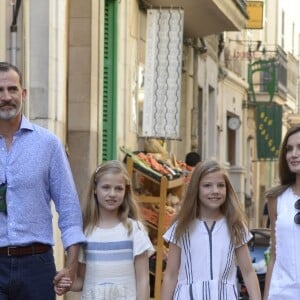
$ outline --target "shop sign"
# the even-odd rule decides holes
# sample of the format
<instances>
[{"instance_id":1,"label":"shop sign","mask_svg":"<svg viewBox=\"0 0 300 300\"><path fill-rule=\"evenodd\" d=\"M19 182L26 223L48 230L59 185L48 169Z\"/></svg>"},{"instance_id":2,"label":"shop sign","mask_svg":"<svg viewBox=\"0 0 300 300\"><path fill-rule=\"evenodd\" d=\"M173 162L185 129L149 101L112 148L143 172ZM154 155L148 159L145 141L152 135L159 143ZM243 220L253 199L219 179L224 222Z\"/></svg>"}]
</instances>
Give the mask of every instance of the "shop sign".
<instances>
[{"instance_id":1,"label":"shop sign","mask_svg":"<svg viewBox=\"0 0 300 300\"><path fill-rule=\"evenodd\" d=\"M249 18L246 25L246 29L262 29L263 27L263 1L247 1L247 11Z\"/></svg>"},{"instance_id":2,"label":"shop sign","mask_svg":"<svg viewBox=\"0 0 300 300\"><path fill-rule=\"evenodd\" d=\"M270 102L268 103L256 103L256 129L257 139L257 154L258 160L274 159L278 159L280 145L281 141L282 125L282 106L275 103Z\"/></svg>"}]
</instances>

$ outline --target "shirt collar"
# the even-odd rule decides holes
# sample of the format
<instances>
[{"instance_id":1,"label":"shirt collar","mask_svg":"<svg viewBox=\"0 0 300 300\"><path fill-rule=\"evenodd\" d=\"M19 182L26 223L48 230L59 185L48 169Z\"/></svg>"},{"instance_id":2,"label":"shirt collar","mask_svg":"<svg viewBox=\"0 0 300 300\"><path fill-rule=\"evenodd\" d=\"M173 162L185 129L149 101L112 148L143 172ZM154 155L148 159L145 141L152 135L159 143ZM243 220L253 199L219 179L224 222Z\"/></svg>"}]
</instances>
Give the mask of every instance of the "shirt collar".
<instances>
[{"instance_id":1,"label":"shirt collar","mask_svg":"<svg viewBox=\"0 0 300 300\"><path fill-rule=\"evenodd\" d=\"M21 124L20 126L20 130L29 130L33 131L34 130L33 125L32 123L28 121L26 117L23 114L22 116Z\"/></svg>"}]
</instances>

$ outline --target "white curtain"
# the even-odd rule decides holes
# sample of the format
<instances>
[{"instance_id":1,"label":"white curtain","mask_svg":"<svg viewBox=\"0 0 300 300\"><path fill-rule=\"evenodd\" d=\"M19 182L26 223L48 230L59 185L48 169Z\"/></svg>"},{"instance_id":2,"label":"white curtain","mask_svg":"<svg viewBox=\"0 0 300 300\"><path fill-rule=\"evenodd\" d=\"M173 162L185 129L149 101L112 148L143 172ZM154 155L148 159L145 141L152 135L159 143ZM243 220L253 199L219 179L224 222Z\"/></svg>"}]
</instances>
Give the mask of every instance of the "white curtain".
<instances>
[{"instance_id":1,"label":"white curtain","mask_svg":"<svg viewBox=\"0 0 300 300\"><path fill-rule=\"evenodd\" d=\"M145 78L145 94L143 112L143 136L167 139L179 139L180 135L179 131L180 127L180 107L181 85L182 52L183 36L183 20L184 14L182 9L149 9L147 12L147 30L146 53Z\"/></svg>"}]
</instances>

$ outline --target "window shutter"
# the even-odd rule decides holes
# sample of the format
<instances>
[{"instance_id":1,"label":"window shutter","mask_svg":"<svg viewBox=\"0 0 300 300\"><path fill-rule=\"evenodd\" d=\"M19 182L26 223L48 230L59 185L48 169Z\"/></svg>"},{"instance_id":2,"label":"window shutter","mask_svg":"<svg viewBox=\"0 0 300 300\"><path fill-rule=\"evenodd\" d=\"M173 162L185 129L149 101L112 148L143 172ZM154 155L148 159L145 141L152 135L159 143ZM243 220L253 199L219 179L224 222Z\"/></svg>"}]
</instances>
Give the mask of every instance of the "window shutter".
<instances>
[{"instance_id":1,"label":"window shutter","mask_svg":"<svg viewBox=\"0 0 300 300\"><path fill-rule=\"evenodd\" d=\"M117 126L116 122L117 104L117 51L118 47L117 42L117 10L118 0L105 0L104 29L104 53L103 88L103 102L102 147L102 161L108 161L106 160L116 159L117 155Z\"/></svg>"}]
</instances>

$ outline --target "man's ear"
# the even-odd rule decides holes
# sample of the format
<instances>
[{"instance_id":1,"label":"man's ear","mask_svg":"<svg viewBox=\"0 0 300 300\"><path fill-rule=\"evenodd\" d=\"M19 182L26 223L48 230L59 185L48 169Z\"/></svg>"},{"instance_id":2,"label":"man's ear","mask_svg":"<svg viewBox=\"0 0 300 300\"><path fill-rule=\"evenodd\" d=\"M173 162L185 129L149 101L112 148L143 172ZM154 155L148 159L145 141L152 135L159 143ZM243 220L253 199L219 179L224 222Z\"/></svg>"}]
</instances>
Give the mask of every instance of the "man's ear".
<instances>
[{"instance_id":1,"label":"man's ear","mask_svg":"<svg viewBox=\"0 0 300 300\"><path fill-rule=\"evenodd\" d=\"M27 89L25 88L23 88L22 91L22 99L23 101L26 100L27 93Z\"/></svg>"}]
</instances>

